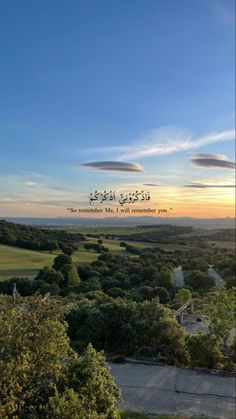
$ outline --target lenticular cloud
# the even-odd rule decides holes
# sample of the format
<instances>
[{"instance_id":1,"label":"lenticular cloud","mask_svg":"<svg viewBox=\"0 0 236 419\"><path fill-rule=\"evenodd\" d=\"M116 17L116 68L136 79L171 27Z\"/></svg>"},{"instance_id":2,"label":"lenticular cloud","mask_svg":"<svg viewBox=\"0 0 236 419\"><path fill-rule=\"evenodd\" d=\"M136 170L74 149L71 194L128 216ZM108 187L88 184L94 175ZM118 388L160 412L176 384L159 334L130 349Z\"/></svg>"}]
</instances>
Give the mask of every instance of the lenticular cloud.
<instances>
[{"instance_id":1,"label":"lenticular cloud","mask_svg":"<svg viewBox=\"0 0 236 419\"><path fill-rule=\"evenodd\" d=\"M143 170L142 166L136 163L125 162L117 161L99 161L97 162L93 162L81 164L81 166L87 167L93 169L103 171L111 171L130 172L143 172Z\"/></svg>"}]
</instances>

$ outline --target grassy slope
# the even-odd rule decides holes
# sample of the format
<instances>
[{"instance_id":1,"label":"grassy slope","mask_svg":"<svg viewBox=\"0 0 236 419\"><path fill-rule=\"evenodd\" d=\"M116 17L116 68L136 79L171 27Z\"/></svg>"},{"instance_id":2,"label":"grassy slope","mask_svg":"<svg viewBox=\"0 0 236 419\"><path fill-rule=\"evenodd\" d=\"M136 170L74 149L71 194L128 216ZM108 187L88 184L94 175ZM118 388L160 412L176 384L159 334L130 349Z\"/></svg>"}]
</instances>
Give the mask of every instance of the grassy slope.
<instances>
[{"instance_id":1,"label":"grassy slope","mask_svg":"<svg viewBox=\"0 0 236 419\"><path fill-rule=\"evenodd\" d=\"M46 266L50 267L53 263L53 259L56 257L56 253L43 252L35 251L13 247L10 246L0 245L0 280L4 280L14 276L28 277L31 278L37 274L38 270ZM84 251L85 252L76 252L73 256L74 262L89 263L97 259L98 254Z\"/></svg>"},{"instance_id":2,"label":"grassy slope","mask_svg":"<svg viewBox=\"0 0 236 419\"><path fill-rule=\"evenodd\" d=\"M135 226L122 227L116 226L106 226L90 227L76 226L68 227L70 226L65 226L63 227L52 227L55 229L62 229L66 230L71 233L92 234L114 234L125 235L137 233L143 233L157 230L157 228L153 227L148 227L148 226L143 228Z\"/></svg>"},{"instance_id":3,"label":"grassy slope","mask_svg":"<svg viewBox=\"0 0 236 419\"><path fill-rule=\"evenodd\" d=\"M39 269L45 266L51 266L54 259L57 253L35 251L8 246L4 245L0 245L0 280L4 280L14 276L26 276L30 278L34 277L37 273ZM96 232L113 233L119 231L120 234L132 234L133 232L138 230L142 231L146 230L150 232L151 228L117 227L103 227L98 229L89 227L81 229L79 226L75 228L71 228L71 232L85 232ZM76 264L81 263L90 263L95 260L96 260L99 255L98 253L91 251L87 251L83 248L84 244L82 241L79 245L79 250L73 254L73 260ZM126 243L139 248L158 246L167 250L183 249L185 246L165 244L156 244L133 241L126 241ZM108 247L110 252L122 255L122 254L127 255L128 254L123 247L120 247L120 240L103 239L103 246ZM88 238L87 243L96 243L98 239L92 238ZM135 255L129 254L130 258Z\"/></svg>"},{"instance_id":4,"label":"grassy slope","mask_svg":"<svg viewBox=\"0 0 236 419\"><path fill-rule=\"evenodd\" d=\"M50 266L55 255L46 252L42 252L34 251L13 247L2 245L0 245L0 280L3 280L13 276L26 276L31 277L35 275L40 268L46 266Z\"/></svg>"}]
</instances>

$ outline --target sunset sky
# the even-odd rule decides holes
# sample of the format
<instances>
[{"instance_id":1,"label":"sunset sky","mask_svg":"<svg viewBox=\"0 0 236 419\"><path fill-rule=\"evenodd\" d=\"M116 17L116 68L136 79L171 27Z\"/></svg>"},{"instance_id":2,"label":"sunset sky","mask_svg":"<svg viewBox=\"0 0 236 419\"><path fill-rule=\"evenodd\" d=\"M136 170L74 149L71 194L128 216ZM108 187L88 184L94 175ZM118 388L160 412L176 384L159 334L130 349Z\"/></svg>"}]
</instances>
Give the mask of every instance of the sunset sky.
<instances>
[{"instance_id":1,"label":"sunset sky","mask_svg":"<svg viewBox=\"0 0 236 419\"><path fill-rule=\"evenodd\" d=\"M235 184L235 133L234 120L235 70L234 51L235 19L234 0L88 0L53 0L49 1L11 0L0 4L0 216L69 216L68 207L83 208L106 207L105 202L89 205L89 195L95 191L113 190L118 194L145 190L150 193L151 201L131 204L132 208L174 208L169 216L216 217L234 216Z\"/></svg>"}]
</instances>

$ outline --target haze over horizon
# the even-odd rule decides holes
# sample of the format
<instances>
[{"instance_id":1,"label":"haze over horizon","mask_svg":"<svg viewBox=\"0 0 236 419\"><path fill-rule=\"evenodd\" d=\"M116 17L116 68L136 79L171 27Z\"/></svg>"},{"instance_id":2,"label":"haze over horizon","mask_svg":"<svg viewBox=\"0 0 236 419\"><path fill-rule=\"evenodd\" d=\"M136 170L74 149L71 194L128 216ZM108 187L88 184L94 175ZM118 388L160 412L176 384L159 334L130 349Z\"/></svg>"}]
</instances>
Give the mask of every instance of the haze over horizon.
<instances>
[{"instance_id":1,"label":"haze over horizon","mask_svg":"<svg viewBox=\"0 0 236 419\"><path fill-rule=\"evenodd\" d=\"M86 2L71 0L70 5L64 0L45 4L28 0L21 2L14 0L1 5L0 37L2 41L0 76L1 93L0 158L0 217L70 217L67 207L84 208L96 208L95 202L90 206L89 197L96 190L127 194L143 190L150 193L151 201L135 203L134 208L173 208L169 217L219 218L235 216L235 96L235 4L234 0L200 0L196 2L169 0L137 0L113 2L108 0ZM97 208L105 208L102 203Z\"/></svg>"}]
</instances>

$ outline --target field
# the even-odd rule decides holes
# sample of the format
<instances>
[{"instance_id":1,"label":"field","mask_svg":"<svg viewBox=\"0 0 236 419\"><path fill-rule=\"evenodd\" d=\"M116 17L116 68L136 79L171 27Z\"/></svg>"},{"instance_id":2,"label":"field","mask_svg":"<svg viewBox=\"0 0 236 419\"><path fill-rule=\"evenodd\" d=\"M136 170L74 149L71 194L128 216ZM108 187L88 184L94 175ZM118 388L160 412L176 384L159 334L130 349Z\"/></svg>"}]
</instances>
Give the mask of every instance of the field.
<instances>
[{"instance_id":1,"label":"field","mask_svg":"<svg viewBox=\"0 0 236 419\"><path fill-rule=\"evenodd\" d=\"M58 253L56 252L45 252L35 251L14 247L4 245L0 245L0 280L4 280L14 276L23 276L31 278L35 276L40 268L52 265L54 259ZM73 260L76 264L81 263L90 263L96 260L100 254L93 251L88 251L83 248L83 243L81 243L78 251L74 252L73 256ZM107 240L103 240L103 245L108 248L110 252L118 254L127 254L124 248L120 247L120 241L114 240ZM150 246L148 243L130 242L133 246L142 248ZM98 239L91 238L85 243L96 243ZM135 257L135 255L130 255L131 257Z\"/></svg>"},{"instance_id":2,"label":"field","mask_svg":"<svg viewBox=\"0 0 236 419\"><path fill-rule=\"evenodd\" d=\"M130 240L124 240L127 244L138 248L157 247L167 250L172 251L177 250L181 250L189 248L189 246L174 244L163 244L147 242L138 241ZM120 247L120 244L121 240L109 239L103 239L102 237L102 244L106 247L108 247L110 252L115 253L121 253L125 254L126 253L124 249L125 248ZM93 238L89 238L88 243L90 242L92 243L96 243L98 239Z\"/></svg>"},{"instance_id":3,"label":"field","mask_svg":"<svg viewBox=\"0 0 236 419\"><path fill-rule=\"evenodd\" d=\"M225 248L229 250L235 250L235 242L219 241L212 241L208 240L208 244L211 246L217 247L220 248Z\"/></svg>"},{"instance_id":4,"label":"field","mask_svg":"<svg viewBox=\"0 0 236 419\"><path fill-rule=\"evenodd\" d=\"M16 276L27 277L31 278L35 276L40 269L46 266L50 267L53 263L53 259L56 257L57 253L41 252L24 249L2 245L0 245L0 281ZM98 254L90 252L83 251L77 252L73 255L74 262L89 263L97 259Z\"/></svg>"},{"instance_id":5,"label":"field","mask_svg":"<svg viewBox=\"0 0 236 419\"><path fill-rule=\"evenodd\" d=\"M40 268L52 265L54 259L58 253L57 252L39 251L35 251L14 247L4 245L0 245L0 280L4 280L14 276L23 276L31 278L35 276ZM104 227L98 228L87 227L82 228L78 227L69 228L71 227L65 229L74 233L93 234L115 234L119 232L119 234L133 234L131 233L150 231L154 228L115 227ZM95 260L100 254L93 251L88 251L84 249L84 241L79 244L79 249L73 255L73 262L77 264L80 263L90 263ZM187 246L173 244L163 244L124 240L126 243L137 248L141 248L157 246L170 251L187 248ZM126 250L119 245L121 240L115 239L102 239L103 246L108 248L110 252L117 254L123 255L127 254ZM97 243L98 238L87 237L86 243ZM136 256L129 253L130 258Z\"/></svg>"},{"instance_id":6,"label":"field","mask_svg":"<svg viewBox=\"0 0 236 419\"><path fill-rule=\"evenodd\" d=\"M42 252L34 251L13 247L2 245L0 245L0 280L3 280L13 276L24 276L31 277L35 275L39 269L45 266L50 266L55 255L46 252Z\"/></svg>"},{"instance_id":7,"label":"field","mask_svg":"<svg viewBox=\"0 0 236 419\"><path fill-rule=\"evenodd\" d=\"M128 226L129 227L111 226L95 226L91 227L79 226L66 226L64 227L50 227L48 228L58 229L62 229L72 233L91 234L97 234L126 235L137 233L143 233L152 231L156 231L156 227L147 227L149 226L144 227Z\"/></svg>"}]
</instances>

